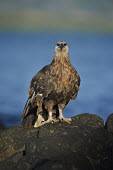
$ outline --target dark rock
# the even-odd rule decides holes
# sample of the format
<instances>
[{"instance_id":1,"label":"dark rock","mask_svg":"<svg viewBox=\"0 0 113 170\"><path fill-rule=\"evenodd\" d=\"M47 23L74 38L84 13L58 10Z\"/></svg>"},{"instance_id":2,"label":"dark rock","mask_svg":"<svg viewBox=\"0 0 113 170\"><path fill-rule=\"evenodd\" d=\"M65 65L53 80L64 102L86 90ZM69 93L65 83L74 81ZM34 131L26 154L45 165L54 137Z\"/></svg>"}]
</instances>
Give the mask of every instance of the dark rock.
<instances>
[{"instance_id":1,"label":"dark rock","mask_svg":"<svg viewBox=\"0 0 113 170\"><path fill-rule=\"evenodd\" d=\"M105 126L107 129L109 131L113 133L113 114L109 115L111 116L108 116Z\"/></svg>"},{"instance_id":2,"label":"dark rock","mask_svg":"<svg viewBox=\"0 0 113 170\"><path fill-rule=\"evenodd\" d=\"M25 129L19 126L14 126L2 131L0 131L0 161L4 161L5 160L14 154L21 151L23 154L23 152L25 149L25 143L33 137L34 139L36 135L38 130L36 129ZM35 136L34 134L35 132Z\"/></svg>"},{"instance_id":3,"label":"dark rock","mask_svg":"<svg viewBox=\"0 0 113 170\"><path fill-rule=\"evenodd\" d=\"M104 128L104 121L99 116L92 114L80 114L82 115L75 116L70 124L64 123L47 124L36 129L30 128L32 129L25 129L20 126L8 128L10 129L0 131L0 170L14 170L12 169L21 170L28 170L32 169L37 170L50 170L54 169L55 170L59 169L64 170L109 170L113 168L113 164L112 163L113 159L112 154L113 156L113 143L112 145L113 138L113 134Z\"/></svg>"}]
</instances>

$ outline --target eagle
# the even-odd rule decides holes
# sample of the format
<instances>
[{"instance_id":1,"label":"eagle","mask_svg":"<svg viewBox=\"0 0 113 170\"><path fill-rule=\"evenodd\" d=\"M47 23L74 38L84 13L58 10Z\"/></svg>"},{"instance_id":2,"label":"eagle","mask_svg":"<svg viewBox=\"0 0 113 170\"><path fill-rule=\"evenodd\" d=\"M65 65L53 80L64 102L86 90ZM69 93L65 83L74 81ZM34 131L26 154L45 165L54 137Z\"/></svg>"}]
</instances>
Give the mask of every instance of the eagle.
<instances>
[{"instance_id":1,"label":"eagle","mask_svg":"<svg viewBox=\"0 0 113 170\"><path fill-rule=\"evenodd\" d=\"M54 56L52 61L51 64L44 66L32 79L30 83L30 86L28 90L28 94L29 96L27 101L25 105L22 117L22 121L23 127L27 128L34 127L38 127L47 123L51 123L60 121L64 121L68 123L69 123L73 120L70 118L66 118L64 117L62 112L63 110L70 101L75 99L77 96L78 92L80 88L80 76L70 62L69 51L68 44L64 41L60 41L56 43Z\"/></svg>"}]
</instances>

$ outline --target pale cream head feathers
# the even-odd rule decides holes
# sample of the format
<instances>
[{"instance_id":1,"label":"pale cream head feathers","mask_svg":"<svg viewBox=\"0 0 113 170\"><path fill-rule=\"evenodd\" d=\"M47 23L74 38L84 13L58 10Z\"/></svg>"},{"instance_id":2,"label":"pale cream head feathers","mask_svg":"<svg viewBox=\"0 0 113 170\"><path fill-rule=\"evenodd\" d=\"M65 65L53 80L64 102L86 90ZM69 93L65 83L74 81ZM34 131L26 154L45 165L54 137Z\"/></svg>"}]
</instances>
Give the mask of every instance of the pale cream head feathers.
<instances>
[{"instance_id":1,"label":"pale cream head feathers","mask_svg":"<svg viewBox=\"0 0 113 170\"><path fill-rule=\"evenodd\" d=\"M64 41L60 41L56 43L55 50L55 56L58 57L62 57L60 56L64 57L68 57L69 59L68 53L69 55L69 51L67 43Z\"/></svg>"}]
</instances>

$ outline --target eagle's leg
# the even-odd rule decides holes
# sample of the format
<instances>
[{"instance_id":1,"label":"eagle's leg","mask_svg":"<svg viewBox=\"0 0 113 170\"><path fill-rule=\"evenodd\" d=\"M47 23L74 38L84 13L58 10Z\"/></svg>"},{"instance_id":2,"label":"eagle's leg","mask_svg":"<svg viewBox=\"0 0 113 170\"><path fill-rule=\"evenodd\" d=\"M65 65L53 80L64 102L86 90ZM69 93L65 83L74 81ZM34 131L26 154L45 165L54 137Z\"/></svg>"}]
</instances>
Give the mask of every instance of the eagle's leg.
<instances>
[{"instance_id":1,"label":"eagle's leg","mask_svg":"<svg viewBox=\"0 0 113 170\"><path fill-rule=\"evenodd\" d=\"M41 126L42 121L44 121L44 119L42 115L40 114L39 113L36 121L34 125L35 128ZM37 110L37 112L38 112L38 111Z\"/></svg>"},{"instance_id":2,"label":"eagle's leg","mask_svg":"<svg viewBox=\"0 0 113 170\"><path fill-rule=\"evenodd\" d=\"M70 118L64 118L62 111L64 109L65 105L64 103L62 104L58 104L59 114L59 118L61 121L65 121L65 122L69 123L73 120Z\"/></svg>"},{"instance_id":3,"label":"eagle's leg","mask_svg":"<svg viewBox=\"0 0 113 170\"><path fill-rule=\"evenodd\" d=\"M48 119L46 121L42 122L42 126L43 125L47 123L53 123L59 120L54 119L52 115L53 108L53 104L54 105L52 101L48 101L45 105L45 106L48 111Z\"/></svg>"},{"instance_id":4,"label":"eagle's leg","mask_svg":"<svg viewBox=\"0 0 113 170\"><path fill-rule=\"evenodd\" d=\"M46 121L42 121L41 125L43 125L47 123L54 123L55 121L52 116L52 112L50 110L48 113L48 119Z\"/></svg>"}]
</instances>

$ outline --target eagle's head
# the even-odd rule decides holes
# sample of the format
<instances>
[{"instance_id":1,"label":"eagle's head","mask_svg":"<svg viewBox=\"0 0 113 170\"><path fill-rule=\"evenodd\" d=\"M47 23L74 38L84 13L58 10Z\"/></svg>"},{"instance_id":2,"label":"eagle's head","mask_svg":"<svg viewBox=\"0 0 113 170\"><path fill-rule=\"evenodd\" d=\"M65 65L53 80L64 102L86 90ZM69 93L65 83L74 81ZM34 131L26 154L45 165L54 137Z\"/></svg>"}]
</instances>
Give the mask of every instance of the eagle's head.
<instances>
[{"instance_id":1,"label":"eagle's head","mask_svg":"<svg viewBox=\"0 0 113 170\"><path fill-rule=\"evenodd\" d=\"M69 52L67 43L64 41L60 41L56 43L55 50L55 56L59 57L64 56L65 57L69 57L68 54Z\"/></svg>"}]
</instances>

